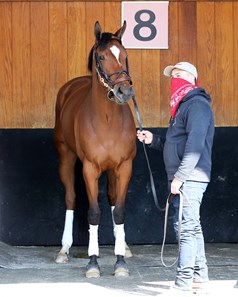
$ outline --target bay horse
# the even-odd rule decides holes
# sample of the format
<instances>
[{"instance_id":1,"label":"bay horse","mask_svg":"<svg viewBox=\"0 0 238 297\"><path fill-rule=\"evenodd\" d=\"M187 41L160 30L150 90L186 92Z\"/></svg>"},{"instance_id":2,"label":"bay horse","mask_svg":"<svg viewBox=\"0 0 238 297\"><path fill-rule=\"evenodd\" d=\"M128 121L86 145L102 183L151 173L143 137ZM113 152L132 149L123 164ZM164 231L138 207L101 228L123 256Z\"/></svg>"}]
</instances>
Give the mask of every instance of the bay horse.
<instances>
[{"instance_id":1,"label":"bay horse","mask_svg":"<svg viewBox=\"0 0 238 297\"><path fill-rule=\"evenodd\" d=\"M95 43L90 52L88 60L88 68L92 75L78 77L69 81L61 87L57 95L54 134L54 141L59 157L59 172L60 178L65 188L65 198L66 210L64 230L62 238L62 247L56 259L56 263L64 263L68 261L69 250L73 242L73 221L75 205L75 193L74 184L75 180L74 171L76 159L80 159L82 163L82 169L89 205L87 216L89 227L89 239L88 250L89 262L86 268L86 277L100 277L100 268L97 261L99 255L98 228L100 221L100 211L98 202L99 178L104 171L107 175L107 190L108 202L111 207L115 242L114 252L116 257L113 275L118 276L128 276L129 272L125 257L126 248L124 224L125 220L125 200L129 182L132 175L132 163L136 153L136 129L134 119L128 102L134 95L134 91L129 73L127 52L123 46L121 39L126 28L126 21L114 34L106 32L102 33L100 23L96 22L94 27Z\"/></svg>"}]
</instances>

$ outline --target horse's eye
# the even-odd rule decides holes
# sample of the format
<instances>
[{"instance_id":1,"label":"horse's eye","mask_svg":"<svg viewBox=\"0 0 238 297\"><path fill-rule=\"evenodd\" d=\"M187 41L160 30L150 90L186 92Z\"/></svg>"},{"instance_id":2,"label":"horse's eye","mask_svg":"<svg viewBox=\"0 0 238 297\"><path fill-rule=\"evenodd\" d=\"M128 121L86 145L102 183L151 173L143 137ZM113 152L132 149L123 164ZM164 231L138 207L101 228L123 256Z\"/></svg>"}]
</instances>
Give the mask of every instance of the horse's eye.
<instances>
[{"instance_id":1,"label":"horse's eye","mask_svg":"<svg viewBox=\"0 0 238 297\"><path fill-rule=\"evenodd\" d=\"M102 56L99 56L100 61L104 61L105 60L105 56L101 55Z\"/></svg>"}]
</instances>

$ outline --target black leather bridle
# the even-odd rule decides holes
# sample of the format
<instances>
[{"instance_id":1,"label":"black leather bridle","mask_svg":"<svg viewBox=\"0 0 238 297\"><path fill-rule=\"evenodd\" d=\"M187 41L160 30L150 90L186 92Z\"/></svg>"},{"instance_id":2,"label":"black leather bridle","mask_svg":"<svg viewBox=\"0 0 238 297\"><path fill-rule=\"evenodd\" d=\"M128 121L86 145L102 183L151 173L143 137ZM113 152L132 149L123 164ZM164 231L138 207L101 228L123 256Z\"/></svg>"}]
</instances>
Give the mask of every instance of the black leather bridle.
<instances>
[{"instance_id":1,"label":"black leather bridle","mask_svg":"<svg viewBox=\"0 0 238 297\"><path fill-rule=\"evenodd\" d=\"M130 74L129 76L129 71L128 60L126 57L126 70L123 70L109 74L106 73L101 63L97 52L98 44L95 44L93 48L93 55L95 62L95 66L96 72L98 76L99 80L104 86L108 88L109 91L112 91L115 85L122 82L127 81L129 81L131 85L132 84ZM121 45L121 40L115 36L114 36L110 39L118 40L120 43ZM117 77L113 80L111 78L113 75Z\"/></svg>"}]
</instances>

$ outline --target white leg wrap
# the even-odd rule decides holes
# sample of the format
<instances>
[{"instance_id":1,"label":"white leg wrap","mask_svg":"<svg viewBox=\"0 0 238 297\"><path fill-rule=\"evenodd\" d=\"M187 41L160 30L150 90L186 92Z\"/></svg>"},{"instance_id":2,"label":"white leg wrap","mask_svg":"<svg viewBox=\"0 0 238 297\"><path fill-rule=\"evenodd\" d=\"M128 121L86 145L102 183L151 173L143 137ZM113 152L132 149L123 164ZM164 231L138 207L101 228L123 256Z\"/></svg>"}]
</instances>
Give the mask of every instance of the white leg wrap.
<instances>
[{"instance_id":1,"label":"white leg wrap","mask_svg":"<svg viewBox=\"0 0 238 297\"><path fill-rule=\"evenodd\" d=\"M119 224L121 225L115 225L114 232L116 240L115 241L115 250L114 248L115 255L120 255L125 256L125 239L124 224Z\"/></svg>"},{"instance_id":2,"label":"white leg wrap","mask_svg":"<svg viewBox=\"0 0 238 297\"><path fill-rule=\"evenodd\" d=\"M88 255L90 256L94 255L98 256L99 254L98 236L98 225L89 225L89 240Z\"/></svg>"},{"instance_id":3,"label":"white leg wrap","mask_svg":"<svg viewBox=\"0 0 238 297\"><path fill-rule=\"evenodd\" d=\"M116 239L115 228L116 224L115 223L113 213L113 209L114 211L115 206L111 206L112 222L113 224L113 230L114 236Z\"/></svg>"},{"instance_id":4,"label":"white leg wrap","mask_svg":"<svg viewBox=\"0 0 238 297\"><path fill-rule=\"evenodd\" d=\"M67 253L68 253L69 249L72 245L73 241L73 225L74 211L72 210L66 210L65 223L63 235L62 240L62 246L63 246L61 251Z\"/></svg>"}]
</instances>

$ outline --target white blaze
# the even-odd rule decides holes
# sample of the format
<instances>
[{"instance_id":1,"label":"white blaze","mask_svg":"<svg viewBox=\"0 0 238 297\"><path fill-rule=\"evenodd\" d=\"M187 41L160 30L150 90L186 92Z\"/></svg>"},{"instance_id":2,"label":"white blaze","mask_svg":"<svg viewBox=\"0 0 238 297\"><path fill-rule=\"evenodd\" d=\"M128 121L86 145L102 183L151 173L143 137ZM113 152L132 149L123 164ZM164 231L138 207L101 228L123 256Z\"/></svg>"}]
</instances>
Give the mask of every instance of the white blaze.
<instances>
[{"instance_id":1,"label":"white blaze","mask_svg":"<svg viewBox=\"0 0 238 297\"><path fill-rule=\"evenodd\" d=\"M121 65L121 63L119 61L120 50L119 49L117 46L113 45L110 49L112 53L116 58L117 60L119 65Z\"/></svg>"}]
</instances>

